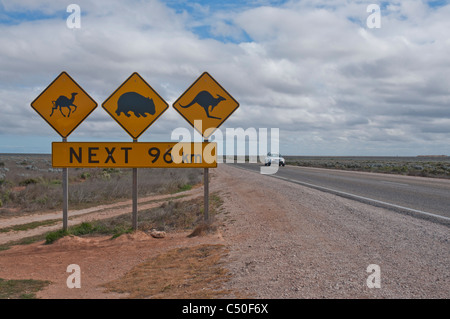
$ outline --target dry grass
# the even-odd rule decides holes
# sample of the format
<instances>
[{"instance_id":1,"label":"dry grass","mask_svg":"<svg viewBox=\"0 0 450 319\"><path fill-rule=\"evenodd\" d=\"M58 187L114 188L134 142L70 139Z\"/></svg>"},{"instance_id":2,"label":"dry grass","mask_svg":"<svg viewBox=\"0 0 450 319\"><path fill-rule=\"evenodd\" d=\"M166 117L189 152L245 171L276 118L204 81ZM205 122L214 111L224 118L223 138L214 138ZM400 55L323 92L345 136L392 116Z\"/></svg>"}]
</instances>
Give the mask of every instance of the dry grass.
<instances>
[{"instance_id":1,"label":"dry grass","mask_svg":"<svg viewBox=\"0 0 450 319\"><path fill-rule=\"evenodd\" d=\"M415 176L442 178L450 178L450 156L428 156L406 157L366 157L362 156L358 157L334 157L320 156L316 157L310 156L286 156L287 164L292 165L311 167L327 168L345 170L360 171L380 173L397 174Z\"/></svg>"},{"instance_id":2,"label":"dry grass","mask_svg":"<svg viewBox=\"0 0 450 319\"><path fill-rule=\"evenodd\" d=\"M221 288L229 278L230 274L223 266L222 259L228 252L224 245L215 245L208 244L193 247L173 249L148 260L134 268L122 277L105 285L111 291L128 294L128 298L150 298L154 299L161 298L168 299L187 298L192 299L229 298L236 298L236 293ZM218 228L214 221L216 215L222 211L222 201L218 194L212 193L210 199L210 218L208 222L203 221L203 199L194 199L189 201L164 203L161 207L149 210L140 214L140 229L145 231L154 228L158 228L167 231L193 230L188 237L201 236L217 232Z\"/></svg>"},{"instance_id":3,"label":"dry grass","mask_svg":"<svg viewBox=\"0 0 450 319\"><path fill-rule=\"evenodd\" d=\"M223 298L230 297L231 292L221 288L230 275L227 270L223 267L221 260L228 252L223 245L202 245L194 247L174 249L150 259L134 268L122 277L109 283L104 286L112 292L127 293L129 298L176 299L200 299Z\"/></svg>"},{"instance_id":4,"label":"dry grass","mask_svg":"<svg viewBox=\"0 0 450 319\"><path fill-rule=\"evenodd\" d=\"M188 237L204 236L209 234L216 233L218 230L218 228L216 224L210 221L206 222L204 221L198 225Z\"/></svg>"},{"instance_id":5,"label":"dry grass","mask_svg":"<svg viewBox=\"0 0 450 319\"><path fill-rule=\"evenodd\" d=\"M210 213L210 220L205 223L203 213L203 198L195 198L190 200L180 201L169 200L154 208L139 211L138 216L138 228L140 231L149 232L154 229L167 232L188 231L193 231L188 237L201 236L216 233L218 229L215 216L221 212L223 201L217 193L212 193L210 197L209 209ZM66 232L59 230L52 232L46 234L46 242L51 243L60 238L69 235L83 236L110 235L117 237L122 234L132 232L132 227L130 214L126 213L118 216L87 222L70 227ZM20 226L26 228L31 228L35 224L26 224ZM14 229L8 228L2 228L0 231L9 231Z\"/></svg>"},{"instance_id":6,"label":"dry grass","mask_svg":"<svg viewBox=\"0 0 450 319\"><path fill-rule=\"evenodd\" d=\"M47 281L35 280L5 280L0 277L0 299L34 299L36 293L45 287L51 283Z\"/></svg>"},{"instance_id":7,"label":"dry grass","mask_svg":"<svg viewBox=\"0 0 450 319\"><path fill-rule=\"evenodd\" d=\"M210 219L205 225L203 211L203 198L197 198L186 201L169 201L164 203L159 207L148 210L145 210L139 213L139 229L143 231L148 231L152 229L169 232L172 231L180 231L193 230L207 226L209 230L215 230L214 226L215 216L221 212L223 201L215 192L210 195L209 210L209 215Z\"/></svg>"},{"instance_id":8,"label":"dry grass","mask_svg":"<svg viewBox=\"0 0 450 319\"><path fill-rule=\"evenodd\" d=\"M109 283L103 286L114 292L126 293L128 298L185 298L204 299L233 297L232 292L222 289L223 284L229 277L228 271L224 268L221 260L228 253L224 245L214 245L208 244L193 247L172 249L151 259L135 267L121 278ZM210 199L210 220L207 224L203 220L203 200L198 198L182 202L172 201L164 203L159 207L139 212L139 231L148 231L155 228L170 232L191 230L189 237L207 235L218 231L217 225L213 222L216 216L222 209L222 200L217 194L213 193ZM97 221L70 228L68 232L81 236L91 236L97 234L113 234L118 231L131 230L131 223L129 214Z\"/></svg>"},{"instance_id":9,"label":"dry grass","mask_svg":"<svg viewBox=\"0 0 450 319\"><path fill-rule=\"evenodd\" d=\"M20 215L24 212L31 212L56 209L62 207L62 200L61 171L51 167L51 155L0 155L0 217ZM85 169L75 168L69 170L69 204L72 210L131 198L132 169L103 169L99 168ZM138 169L138 196L144 196L152 194L161 194L174 193L181 190L186 190L202 181L202 169Z\"/></svg>"}]
</instances>

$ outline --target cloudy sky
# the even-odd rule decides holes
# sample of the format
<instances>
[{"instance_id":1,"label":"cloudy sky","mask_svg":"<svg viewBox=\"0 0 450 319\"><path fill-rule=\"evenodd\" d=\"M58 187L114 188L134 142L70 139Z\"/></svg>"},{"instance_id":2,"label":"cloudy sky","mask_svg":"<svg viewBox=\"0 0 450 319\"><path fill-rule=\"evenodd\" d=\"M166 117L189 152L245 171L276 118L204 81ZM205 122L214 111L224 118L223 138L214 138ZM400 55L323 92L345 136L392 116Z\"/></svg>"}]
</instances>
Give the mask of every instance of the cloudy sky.
<instances>
[{"instance_id":1,"label":"cloudy sky","mask_svg":"<svg viewBox=\"0 0 450 319\"><path fill-rule=\"evenodd\" d=\"M220 127L224 133L226 128L280 128L280 152L291 155L389 155L410 156L428 154L450 154L450 5L448 1L407 0L389 1L302 0L296 1L273 0L227 1L144 0L109 1L0 0L0 153L13 152L50 153L52 141L60 141L61 137L30 107L30 103L64 70L100 105L69 137L68 141L130 141L130 137L104 110L101 105L117 87L134 72L138 72L170 105L206 70L240 103L239 109ZM171 107L140 137L140 141L170 141L172 131L178 127L190 128L186 121ZM70 15L66 7L73 2L81 8L81 28L68 28L66 21ZM380 6L380 28L370 28L366 20L375 21L367 9L372 3Z\"/></svg>"}]
</instances>

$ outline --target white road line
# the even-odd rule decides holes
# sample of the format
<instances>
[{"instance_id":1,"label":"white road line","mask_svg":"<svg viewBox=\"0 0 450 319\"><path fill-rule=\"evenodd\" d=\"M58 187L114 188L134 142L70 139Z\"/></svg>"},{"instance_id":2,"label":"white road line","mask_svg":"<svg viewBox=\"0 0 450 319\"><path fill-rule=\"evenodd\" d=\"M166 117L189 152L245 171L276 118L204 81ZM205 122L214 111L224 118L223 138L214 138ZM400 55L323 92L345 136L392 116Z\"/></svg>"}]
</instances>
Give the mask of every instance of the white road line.
<instances>
[{"instance_id":1,"label":"white road line","mask_svg":"<svg viewBox=\"0 0 450 319\"><path fill-rule=\"evenodd\" d=\"M410 185L408 184L395 182L387 181L381 181L381 183L392 185L397 186L405 186L409 187Z\"/></svg>"},{"instance_id":2,"label":"white road line","mask_svg":"<svg viewBox=\"0 0 450 319\"><path fill-rule=\"evenodd\" d=\"M390 207L418 214L424 215L435 218L450 222L450 218L443 216L427 212L406 207L386 202L374 199L353 194L336 190L329 188L308 183L302 182L296 180L275 175L266 175L291 182L302 185L329 192L350 198L353 198L365 201L366 202L371 202L379 204L388 207ZM252 172L257 173L256 171L241 167L238 166L239 168L247 170Z\"/></svg>"}]
</instances>

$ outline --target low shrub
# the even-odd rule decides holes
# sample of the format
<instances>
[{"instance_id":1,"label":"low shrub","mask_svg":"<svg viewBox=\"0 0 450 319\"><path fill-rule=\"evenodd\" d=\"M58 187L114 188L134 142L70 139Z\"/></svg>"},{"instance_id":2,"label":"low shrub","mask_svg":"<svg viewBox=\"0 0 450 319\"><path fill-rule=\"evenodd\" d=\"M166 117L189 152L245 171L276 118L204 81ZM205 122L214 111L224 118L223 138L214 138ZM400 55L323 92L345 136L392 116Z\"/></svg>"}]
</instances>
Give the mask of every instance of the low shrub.
<instances>
[{"instance_id":1,"label":"low shrub","mask_svg":"<svg viewBox=\"0 0 450 319\"><path fill-rule=\"evenodd\" d=\"M59 230L57 231L51 232L47 234L45 240L46 238L45 244L50 244L59 239L70 234L68 231L63 230Z\"/></svg>"},{"instance_id":2,"label":"low shrub","mask_svg":"<svg viewBox=\"0 0 450 319\"><path fill-rule=\"evenodd\" d=\"M195 199L187 201L174 201L170 200L153 209L144 210L139 212L139 229L143 231L149 231L153 229L166 231L189 230L193 230L191 237L209 233L217 229L213 222L214 216L218 213L223 201L216 193L212 193L210 199L210 220L205 223L203 213L203 199ZM75 226L69 227L68 231L59 230L46 234L46 244L50 244L59 239L65 236L71 235L75 236L98 235L111 235L113 239L123 234L130 233L133 231L130 214L124 214L116 217L89 222L85 222Z\"/></svg>"},{"instance_id":3,"label":"low shrub","mask_svg":"<svg viewBox=\"0 0 450 319\"><path fill-rule=\"evenodd\" d=\"M24 180L20 182L19 181L19 186L27 186L33 184L38 184L39 182L39 180L35 178L28 178Z\"/></svg>"}]
</instances>

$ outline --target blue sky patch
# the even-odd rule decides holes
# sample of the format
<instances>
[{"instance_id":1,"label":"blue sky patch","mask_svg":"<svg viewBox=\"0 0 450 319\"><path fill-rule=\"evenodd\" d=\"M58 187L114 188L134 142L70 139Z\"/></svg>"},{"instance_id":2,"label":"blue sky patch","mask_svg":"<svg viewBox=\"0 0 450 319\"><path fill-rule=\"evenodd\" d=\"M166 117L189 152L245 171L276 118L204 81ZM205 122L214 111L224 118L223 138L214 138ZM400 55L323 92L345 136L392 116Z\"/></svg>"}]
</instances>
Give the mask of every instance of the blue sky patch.
<instances>
[{"instance_id":1,"label":"blue sky patch","mask_svg":"<svg viewBox=\"0 0 450 319\"><path fill-rule=\"evenodd\" d=\"M449 1L447 0L430 0L432 1L428 1L427 3L430 7L435 8L436 8L448 5L449 3Z\"/></svg>"},{"instance_id":2,"label":"blue sky patch","mask_svg":"<svg viewBox=\"0 0 450 319\"><path fill-rule=\"evenodd\" d=\"M239 10L263 6L279 6L285 4L287 0L250 0L245 1L239 0L215 1L205 0L188 1L174 0L167 0L163 2L168 6L174 9L179 13L185 11L191 14L195 12L199 7L208 8L211 12L224 11L232 11L237 9L241 9Z\"/></svg>"},{"instance_id":3,"label":"blue sky patch","mask_svg":"<svg viewBox=\"0 0 450 319\"><path fill-rule=\"evenodd\" d=\"M3 5L0 2L0 24L7 25L16 25L25 22L35 21L39 20L58 19L66 19L69 14L65 11L66 7L62 10L49 14L44 13L38 10L14 11L6 11Z\"/></svg>"},{"instance_id":4,"label":"blue sky patch","mask_svg":"<svg viewBox=\"0 0 450 319\"><path fill-rule=\"evenodd\" d=\"M191 31L197 35L202 39L210 38L227 43L234 43L249 42L253 40L250 37L244 30L240 30L234 34L228 36L214 32L215 22L219 22L226 25L237 28L230 19L226 20L214 21L213 18L220 15L221 12L227 13L226 16L233 16L233 12L238 13L253 8L264 6L281 6L287 2L287 0L260 0L242 1L238 0L218 1L199 0L195 1L170 0L163 2L168 6L173 9L179 14L184 12L188 13L192 20L192 24Z\"/></svg>"}]
</instances>

